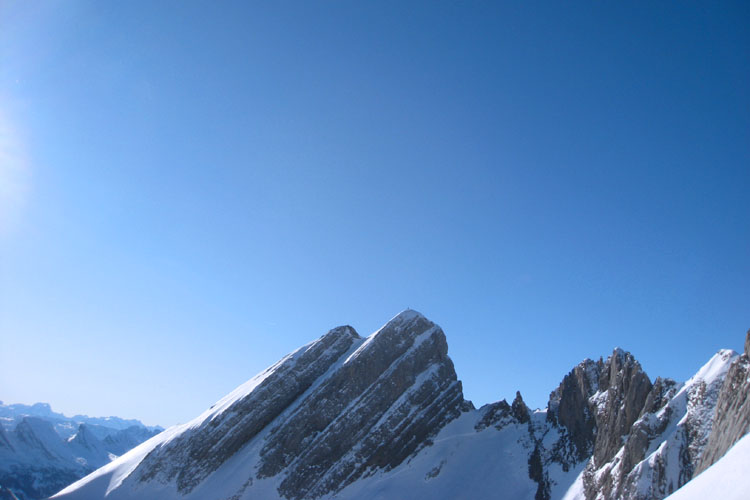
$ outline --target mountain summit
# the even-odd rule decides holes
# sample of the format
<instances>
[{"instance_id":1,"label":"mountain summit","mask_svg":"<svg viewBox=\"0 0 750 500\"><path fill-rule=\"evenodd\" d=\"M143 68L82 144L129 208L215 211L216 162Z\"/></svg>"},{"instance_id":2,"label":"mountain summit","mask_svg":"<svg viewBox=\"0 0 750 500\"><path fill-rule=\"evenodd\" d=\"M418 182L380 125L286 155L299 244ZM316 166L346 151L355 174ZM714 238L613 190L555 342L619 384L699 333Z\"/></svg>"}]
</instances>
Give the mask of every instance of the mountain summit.
<instances>
[{"instance_id":1,"label":"mountain summit","mask_svg":"<svg viewBox=\"0 0 750 500\"><path fill-rule=\"evenodd\" d=\"M463 396L442 329L416 311L406 310L364 339L351 326L340 326L288 355L229 394L191 422L167 430L60 492L53 498L71 500L159 498L237 500L255 498L296 500L322 498L375 500L397 498L423 499L490 498L527 499L663 499L692 478L715 431L714 410L724 397L726 373L740 369L736 352L720 351L685 384L658 378L653 382L630 353L617 348L606 360L586 360L571 370L550 397L548 409L531 411L517 392L511 405L504 400L475 409ZM737 439L738 430L720 439L716 454L720 456L725 443ZM729 403L723 404L730 419L737 410Z\"/></svg>"}]
</instances>

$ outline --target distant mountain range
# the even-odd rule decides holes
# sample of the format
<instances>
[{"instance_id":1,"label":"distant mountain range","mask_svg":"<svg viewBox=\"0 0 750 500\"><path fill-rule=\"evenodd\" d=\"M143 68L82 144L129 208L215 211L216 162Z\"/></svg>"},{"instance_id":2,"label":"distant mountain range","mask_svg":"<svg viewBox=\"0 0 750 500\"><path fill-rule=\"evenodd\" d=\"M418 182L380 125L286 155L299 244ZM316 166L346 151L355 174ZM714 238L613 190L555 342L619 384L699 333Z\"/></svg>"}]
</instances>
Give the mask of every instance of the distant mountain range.
<instances>
[{"instance_id":1,"label":"distant mountain range","mask_svg":"<svg viewBox=\"0 0 750 500\"><path fill-rule=\"evenodd\" d=\"M677 492L675 499L719 498L740 500L750 489L750 479L746 473L750 424L750 331L742 355L730 350L719 351L686 382L648 377L632 354L616 348L606 359L584 360L565 375L542 410L529 410L519 392L510 404L504 400L477 408L464 398L442 329L416 311L406 310L365 339L349 326L339 327L290 354L232 392L189 423L167 429L53 496L61 500L203 500L289 499L388 500L510 499L515 500L658 500ZM19 434L38 424L26 422Z\"/></svg>"},{"instance_id":2,"label":"distant mountain range","mask_svg":"<svg viewBox=\"0 0 750 500\"><path fill-rule=\"evenodd\" d=\"M162 431L161 427L149 427L136 420L126 420L116 417L90 417L83 415L68 417L53 411L47 403L38 403L30 406L20 404L6 405L0 402L0 498L15 496L20 500L33 500L45 498L119 456Z\"/></svg>"}]
</instances>

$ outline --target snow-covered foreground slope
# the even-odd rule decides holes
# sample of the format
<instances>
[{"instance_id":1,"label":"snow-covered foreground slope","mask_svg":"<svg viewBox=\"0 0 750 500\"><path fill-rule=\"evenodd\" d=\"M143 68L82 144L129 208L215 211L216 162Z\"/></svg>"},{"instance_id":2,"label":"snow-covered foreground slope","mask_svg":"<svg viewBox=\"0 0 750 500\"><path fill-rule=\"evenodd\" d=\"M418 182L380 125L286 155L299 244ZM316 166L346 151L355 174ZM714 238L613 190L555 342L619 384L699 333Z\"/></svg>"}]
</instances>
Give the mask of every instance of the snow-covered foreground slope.
<instances>
[{"instance_id":1,"label":"snow-covered foreground slope","mask_svg":"<svg viewBox=\"0 0 750 500\"><path fill-rule=\"evenodd\" d=\"M747 471L750 467L750 435L746 435L739 441L719 460L698 476L668 497L668 500L702 500L715 498L725 500L745 500L750 498L750 475Z\"/></svg>"},{"instance_id":2,"label":"snow-covered foreground slope","mask_svg":"<svg viewBox=\"0 0 750 500\"><path fill-rule=\"evenodd\" d=\"M586 360L574 368L551 395L547 410L529 411L519 393L510 405L504 400L476 409L463 396L440 328L415 311L404 311L366 339L347 326L337 328L289 355L238 388L189 423L169 429L60 492L55 498L69 500L195 499L236 500L259 498L366 500L401 498L416 499L480 499L549 500L585 498L661 499L689 479L711 435L714 409L727 372L738 356L733 351L721 351L685 384L659 379L652 383L632 355L617 348L607 360Z\"/></svg>"}]
</instances>

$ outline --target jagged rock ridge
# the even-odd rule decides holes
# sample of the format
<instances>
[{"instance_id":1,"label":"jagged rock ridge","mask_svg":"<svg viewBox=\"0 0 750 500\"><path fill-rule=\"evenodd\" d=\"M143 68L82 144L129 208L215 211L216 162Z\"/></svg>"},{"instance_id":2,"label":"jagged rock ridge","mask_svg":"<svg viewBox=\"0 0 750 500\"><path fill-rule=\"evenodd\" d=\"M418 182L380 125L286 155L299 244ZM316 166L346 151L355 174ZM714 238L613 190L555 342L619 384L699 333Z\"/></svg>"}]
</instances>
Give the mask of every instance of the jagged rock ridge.
<instances>
[{"instance_id":1,"label":"jagged rock ridge","mask_svg":"<svg viewBox=\"0 0 750 500\"><path fill-rule=\"evenodd\" d=\"M531 411L518 393L511 404L504 400L475 409L462 395L442 330L417 312L404 311L371 336L363 339L349 326L337 328L293 353L240 387L190 423L170 429L61 492L56 498L125 500L137 498L247 500L251 498L370 500L407 496L411 499L495 498L500 491L510 499L662 499L692 478L712 439L725 444L714 409L726 397L726 420L747 406L723 395L732 372L741 368L734 351L720 351L684 385L661 377L652 381L631 354L618 348L606 359L586 360L574 368L551 394L547 409Z\"/></svg>"}]
</instances>

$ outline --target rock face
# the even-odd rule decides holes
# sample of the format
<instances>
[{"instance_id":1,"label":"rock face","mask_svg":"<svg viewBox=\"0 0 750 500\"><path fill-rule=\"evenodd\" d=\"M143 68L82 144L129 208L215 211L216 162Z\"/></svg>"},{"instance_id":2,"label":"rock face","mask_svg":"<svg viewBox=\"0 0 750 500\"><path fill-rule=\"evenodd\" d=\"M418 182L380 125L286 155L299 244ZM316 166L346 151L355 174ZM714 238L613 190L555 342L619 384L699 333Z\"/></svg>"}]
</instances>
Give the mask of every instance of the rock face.
<instances>
[{"instance_id":1,"label":"rock face","mask_svg":"<svg viewBox=\"0 0 750 500\"><path fill-rule=\"evenodd\" d=\"M463 406L463 394L451 361L447 356L447 344L442 330L421 315L405 314L390 322L373 337L350 355L342 366L304 399L291 415L272 429L261 452L260 476L272 476L287 468L279 492L290 498L315 497L338 490L368 472L395 467L419 448L446 423L458 416Z\"/></svg>"},{"instance_id":2,"label":"rock face","mask_svg":"<svg viewBox=\"0 0 750 500\"><path fill-rule=\"evenodd\" d=\"M651 382L639 364L631 354L617 349L604 365L599 381L599 392L593 396L591 401L594 405L597 435L594 447L593 460L594 464L602 464L612 459L622 445L622 438L628 434L632 425L640 415L652 386Z\"/></svg>"},{"instance_id":3,"label":"rock face","mask_svg":"<svg viewBox=\"0 0 750 500\"><path fill-rule=\"evenodd\" d=\"M558 423L567 431L565 447L568 451L567 455L572 455L574 461L585 461L593 452L594 448L596 424L595 413L589 399L599 390L599 381L603 368L603 363L600 359L597 363L588 359L578 365L564 377L562 382L550 396L547 417L550 422Z\"/></svg>"},{"instance_id":4,"label":"rock face","mask_svg":"<svg viewBox=\"0 0 750 500\"><path fill-rule=\"evenodd\" d=\"M706 448L696 468L696 473L702 472L718 460L738 441L750 431L750 331L748 331L745 342L745 353L734 361L727 374L717 401L713 426Z\"/></svg>"},{"instance_id":5,"label":"rock face","mask_svg":"<svg viewBox=\"0 0 750 500\"><path fill-rule=\"evenodd\" d=\"M658 378L652 383L639 364L630 353L618 349L605 361L586 360L574 368L550 396L547 418L550 425L559 427L559 438L542 448L542 462L547 468L559 463L565 471L585 462L586 466L581 475L581 489L575 498L583 500L648 499L662 499L691 479L708 442L713 424L712 418L725 377L728 383L736 354L732 351L720 351L692 378L684 384L677 384L674 380ZM740 425L736 433L743 432ZM735 397L732 404L739 404Z\"/></svg>"},{"instance_id":6,"label":"rock face","mask_svg":"<svg viewBox=\"0 0 750 500\"><path fill-rule=\"evenodd\" d=\"M597 448L600 440L604 438L608 452L593 456L583 474L586 499L662 499L693 478L695 467L707 443L712 426L712 415L725 376L736 355L733 351L725 350L718 353L691 379L680 386L668 379L657 379L653 385L645 383L638 373L641 369L634 364L622 373L632 373L630 390L626 384L616 384L616 392L621 395L618 399L625 402L622 406L610 405L605 406L624 415L622 427L616 427L617 433L601 435L602 427L597 432ZM645 398L639 387L649 387ZM634 407L628 411L628 401L634 402ZM630 421L635 414L635 421Z\"/></svg>"},{"instance_id":7,"label":"rock face","mask_svg":"<svg viewBox=\"0 0 750 500\"><path fill-rule=\"evenodd\" d=\"M236 391L251 389L246 397L232 398L231 394L208 411L199 426L178 436L168 443L152 451L144 460L136 475L140 481L148 481L155 478L167 483L174 479L180 492L188 492L262 430L299 397L345 353L359 337L353 329L345 326L334 329L309 346L286 357Z\"/></svg>"},{"instance_id":8,"label":"rock face","mask_svg":"<svg viewBox=\"0 0 750 500\"><path fill-rule=\"evenodd\" d=\"M623 436L627 434L643 408L652 387L650 380L632 355L617 348L606 361L585 360L566 375L559 387L551 394L548 406L548 419L566 429L564 439L570 443L570 450L576 462L584 461L591 455L593 464L603 464L610 460L620 448Z\"/></svg>"},{"instance_id":9,"label":"rock face","mask_svg":"<svg viewBox=\"0 0 750 500\"><path fill-rule=\"evenodd\" d=\"M289 355L243 385L189 423L171 428L59 493L55 498L73 500L158 498L165 500L335 499L340 500L376 500L408 496L410 500L486 499L502 494L515 500L620 500L662 499L692 479L701 463L721 454L738 436L746 432L748 356L722 350L684 384L660 377L652 382L632 355L618 348L605 360L586 360L573 368L551 394L547 409L530 411L518 392L510 405L505 399L476 409L463 396L442 329L418 313L405 310L368 338L361 338L350 326L338 327ZM0 432L0 449L8 445Z\"/></svg>"},{"instance_id":10,"label":"rock face","mask_svg":"<svg viewBox=\"0 0 750 500\"><path fill-rule=\"evenodd\" d=\"M584 485L587 498L620 498L620 493L613 487L615 483L608 468L603 468L620 450L624 439L639 416L652 389L651 381L631 354L617 348L603 365L598 382L598 391L588 399L589 407L597 428L594 444L593 455L587 467L587 472L584 476ZM599 475L592 472L598 469L603 469Z\"/></svg>"},{"instance_id":11,"label":"rock face","mask_svg":"<svg viewBox=\"0 0 750 500\"><path fill-rule=\"evenodd\" d=\"M278 492L286 498L314 498L337 491L364 475L396 467L428 443L430 438L467 408L452 362L448 356L445 336L439 327L415 311L404 311L367 339L363 339L349 326L335 328L318 340L288 356L238 389L190 424L188 429L148 453L128 480L133 482L175 484L178 493L187 494L251 442L259 448L254 480L279 479Z\"/></svg>"}]
</instances>

